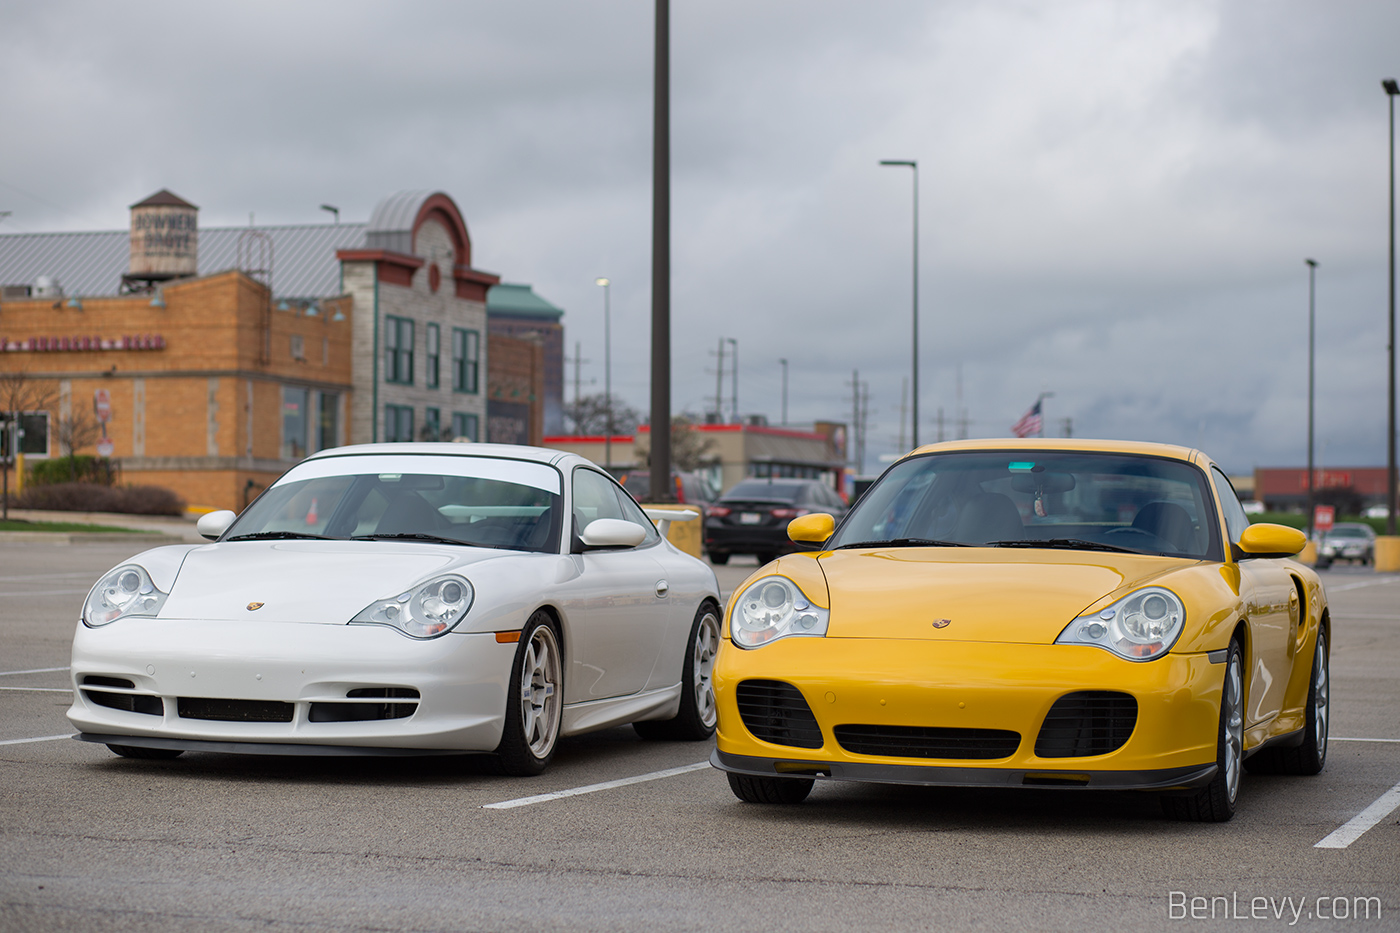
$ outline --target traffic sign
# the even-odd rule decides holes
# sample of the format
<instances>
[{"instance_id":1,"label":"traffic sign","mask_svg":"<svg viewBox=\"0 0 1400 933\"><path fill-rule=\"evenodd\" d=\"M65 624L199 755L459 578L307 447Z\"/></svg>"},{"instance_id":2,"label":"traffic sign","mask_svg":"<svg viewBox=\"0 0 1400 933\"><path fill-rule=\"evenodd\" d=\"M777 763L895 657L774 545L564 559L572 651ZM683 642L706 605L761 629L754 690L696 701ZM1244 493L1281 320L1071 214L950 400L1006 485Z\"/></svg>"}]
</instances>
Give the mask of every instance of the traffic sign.
<instances>
[{"instance_id":1,"label":"traffic sign","mask_svg":"<svg viewBox=\"0 0 1400 933\"><path fill-rule=\"evenodd\" d=\"M101 424L105 424L109 422L112 414L110 394L110 391L106 389L98 389L94 391L94 408L97 420Z\"/></svg>"}]
</instances>

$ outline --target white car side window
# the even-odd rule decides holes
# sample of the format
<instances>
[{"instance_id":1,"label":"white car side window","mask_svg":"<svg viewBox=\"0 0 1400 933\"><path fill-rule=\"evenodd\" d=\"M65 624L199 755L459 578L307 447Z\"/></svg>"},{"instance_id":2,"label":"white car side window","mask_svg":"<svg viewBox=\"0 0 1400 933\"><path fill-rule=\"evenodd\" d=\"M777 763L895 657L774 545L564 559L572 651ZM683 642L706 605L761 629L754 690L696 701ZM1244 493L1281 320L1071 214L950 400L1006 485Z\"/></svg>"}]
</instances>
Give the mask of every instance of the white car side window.
<instances>
[{"instance_id":1,"label":"white car side window","mask_svg":"<svg viewBox=\"0 0 1400 933\"><path fill-rule=\"evenodd\" d=\"M610 480L593 470L580 468L573 473L573 510L575 525L575 532L580 534L592 521L605 518L625 520L620 503Z\"/></svg>"}]
</instances>

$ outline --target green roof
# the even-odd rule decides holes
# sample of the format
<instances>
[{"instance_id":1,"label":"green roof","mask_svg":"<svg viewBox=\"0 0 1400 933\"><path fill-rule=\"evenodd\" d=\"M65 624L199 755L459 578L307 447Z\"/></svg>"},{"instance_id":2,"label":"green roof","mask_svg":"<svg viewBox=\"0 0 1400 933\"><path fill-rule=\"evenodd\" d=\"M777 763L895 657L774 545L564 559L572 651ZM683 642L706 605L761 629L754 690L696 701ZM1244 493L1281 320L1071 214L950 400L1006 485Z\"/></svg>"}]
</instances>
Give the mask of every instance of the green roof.
<instances>
[{"instance_id":1,"label":"green roof","mask_svg":"<svg viewBox=\"0 0 1400 933\"><path fill-rule=\"evenodd\" d=\"M491 287L487 294L487 314L548 320L558 322L564 311L535 294L530 285L502 283Z\"/></svg>"}]
</instances>

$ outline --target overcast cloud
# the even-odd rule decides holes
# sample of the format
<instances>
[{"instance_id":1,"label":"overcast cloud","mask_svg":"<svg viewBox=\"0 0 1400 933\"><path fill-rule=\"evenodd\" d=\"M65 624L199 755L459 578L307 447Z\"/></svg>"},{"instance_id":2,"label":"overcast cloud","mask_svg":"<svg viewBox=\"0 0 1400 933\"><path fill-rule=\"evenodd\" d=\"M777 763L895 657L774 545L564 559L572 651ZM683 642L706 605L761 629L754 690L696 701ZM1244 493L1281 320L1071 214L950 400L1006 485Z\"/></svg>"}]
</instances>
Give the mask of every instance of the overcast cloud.
<instances>
[{"instance_id":1,"label":"overcast cloud","mask_svg":"<svg viewBox=\"0 0 1400 933\"><path fill-rule=\"evenodd\" d=\"M739 340L739 409L780 418L780 357L790 359L790 421L850 420L852 369L870 388L866 470L900 439L901 388L910 368L910 175L877 161L916 158L920 164L922 387L920 440L956 432L959 378L971 436L1000 436L1044 390L1048 433L1130 438L1200 445L1232 471L1305 462L1307 257L1318 259L1318 445L1323 466L1385 463L1387 118L1380 78L1400 74L1400 4L1381 2L724 2L672 2L673 397L677 411L712 407L717 340ZM568 352L581 343L585 392L602 386L601 274L613 279L614 390L638 409L648 405L652 5L644 0L474 3L2 3L0 195L1 232L124 228L128 205L165 186L200 206L202 225L323 222L320 203L338 204L344 219L365 220L380 197L405 188L441 188L459 202L473 238L473 265L525 283L564 309Z\"/></svg>"}]
</instances>

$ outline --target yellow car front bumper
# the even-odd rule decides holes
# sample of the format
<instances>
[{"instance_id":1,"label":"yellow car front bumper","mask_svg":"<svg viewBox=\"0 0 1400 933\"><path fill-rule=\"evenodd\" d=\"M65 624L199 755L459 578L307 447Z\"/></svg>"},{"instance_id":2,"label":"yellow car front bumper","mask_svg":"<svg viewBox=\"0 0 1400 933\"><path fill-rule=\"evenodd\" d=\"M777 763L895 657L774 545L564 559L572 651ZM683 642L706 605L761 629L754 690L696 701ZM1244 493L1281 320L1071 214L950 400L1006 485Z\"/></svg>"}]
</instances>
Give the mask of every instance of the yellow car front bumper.
<instances>
[{"instance_id":1,"label":"yellow car front bumper","mask_svg":"<svg viewBox=\"0 0 1400 933\"><path fill-rule=\"evenodd\" d=\"M788 637L751 651L724 643L713 675L719 711L715 767L745 774L936 785L1073 787L1174 790L1204 785L1214 776L1225 652L1171 655L1149 662L1127 662L1098 647L884 639Z\"/></svg>"}]
</instances>

